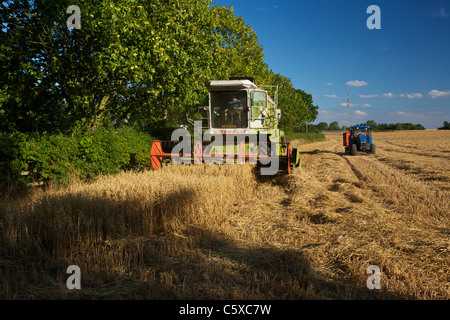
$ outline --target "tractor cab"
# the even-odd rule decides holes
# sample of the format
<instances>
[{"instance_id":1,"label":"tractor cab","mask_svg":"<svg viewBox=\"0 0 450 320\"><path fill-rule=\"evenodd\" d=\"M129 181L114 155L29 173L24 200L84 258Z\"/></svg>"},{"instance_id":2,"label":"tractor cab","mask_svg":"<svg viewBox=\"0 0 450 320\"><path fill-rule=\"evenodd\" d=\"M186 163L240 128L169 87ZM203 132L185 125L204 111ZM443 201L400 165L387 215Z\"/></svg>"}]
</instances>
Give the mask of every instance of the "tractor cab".
<instances>
[{"instance_id":1,"label":"tractor cab","mask_svg":"<svg viewBox=\"0 0 450 320\"><path fill-rule=\"evenodd\" d=\"M371 132L370 127L366 126L355 126L351 128L350 135L353 139L357 140L361 143L368 143L371 137Z\"/></svg>"},{"instance_id":2,"label":"tractor cab","mask_svg":"<svg viewBox=\"0 0 450 320\"><path fill-rule=\"evenodd\" d=\"M344 132L344 145L346 154L357 155L355 154L359 151L369 152L375 155L375 146L373 143L373 139L370 126L352 126L349 132Z\"/></svg>"},{"instance_id":3,"label":"tractor cab","mask_svg":"<svg viewBox=\"0 0 450 320\"><path fill-rule=\"evenodd\" d=\"M214 81L208 81L207 86L209 93L209 123L208 128L211 133L223 132L224 133L233 133L237 130L245 134L256 133L261 130L267 130L270 135L278 130L278 124L281 112L277 108L276 103L272 100L267 91L263 90L250 80L246 79L236 79L238 80Z\"/></svg>"}]
</instances>

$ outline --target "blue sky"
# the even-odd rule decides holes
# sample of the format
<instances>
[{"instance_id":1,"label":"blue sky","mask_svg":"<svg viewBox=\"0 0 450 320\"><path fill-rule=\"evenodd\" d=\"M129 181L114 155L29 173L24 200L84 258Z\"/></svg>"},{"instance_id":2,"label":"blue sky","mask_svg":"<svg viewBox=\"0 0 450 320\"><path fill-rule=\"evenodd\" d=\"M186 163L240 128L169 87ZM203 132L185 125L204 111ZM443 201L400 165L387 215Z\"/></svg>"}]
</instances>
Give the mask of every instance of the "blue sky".
<instances>
[{"instance_id":1,"label":"blue sky","mask_svg":"<svg viewBox=\"0 0 450 320\"><path fill-rule=\"evenodd\" d=\"M243 17L246 23L254 29L258 36L260 44L264 47L265 61L273 71L291 79L294 86L313 95L315 104L319 105L319 116L314 123L338 121L341 125L345 125L345 104L348 91L351 99L352 124L373 120L379 123L409 122L422 124L428 129L440 127L444 121L450 121L450 0L255 0L215 0L213 4L233 7L236 15ZM381 29L368 29L366 23L371 15L366 12L369 5L377 5L381 12Z\"/></svg>"}]
</instances>

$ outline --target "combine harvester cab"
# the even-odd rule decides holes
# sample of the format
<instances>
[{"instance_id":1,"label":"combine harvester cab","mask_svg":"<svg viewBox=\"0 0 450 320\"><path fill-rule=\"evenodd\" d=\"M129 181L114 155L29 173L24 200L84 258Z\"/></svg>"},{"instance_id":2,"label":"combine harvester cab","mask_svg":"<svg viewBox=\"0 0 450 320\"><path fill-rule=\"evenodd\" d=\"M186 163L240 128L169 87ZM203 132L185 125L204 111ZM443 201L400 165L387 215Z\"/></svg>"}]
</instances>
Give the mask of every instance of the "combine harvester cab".
<instances>
[{"instance_id":1,"label":"combine harvester cab","mask_svg":"<svg viewBox=\"0 0 450 320\"><path fill-rule=\"evenodd\" d=\"M187 116L189 123L194 125L194 137L187 141L187 133L186 139L170 141L153 141L151 152L152 169L158 169L165 159L170 159L174 162L199 165L203 163L238 164L247 162L256 164L259 172L265 175L272 175L283 172L290 173L294 167L300 167L299 149L291 148L290 143L286 142L285 135L277 126L282 113L277 107L278 86L257 86L252 78L230 78L230 80L209 81L206 85L209 92L209 106L198 108L207 114L202 117L198 116L195 122ZM268 87L274 90L274 99L272 99L262 87ZM269 167L274 170L271 173Z\"/></svg>"},{"instance_id":2,"label":"combine harvester cab","mask_svg":"<svg viewBox=\"0 0 450 320\"><path fill-rule=\"evenodd\" d=\"M370 126L352 126L348 132L344 132L343 137L343 144L345 148L345 154L356 155L358 151L369 152L375 155L376 151L376 147L373 142L373 138L371 132Z\"/></svg>"}]
</instances>

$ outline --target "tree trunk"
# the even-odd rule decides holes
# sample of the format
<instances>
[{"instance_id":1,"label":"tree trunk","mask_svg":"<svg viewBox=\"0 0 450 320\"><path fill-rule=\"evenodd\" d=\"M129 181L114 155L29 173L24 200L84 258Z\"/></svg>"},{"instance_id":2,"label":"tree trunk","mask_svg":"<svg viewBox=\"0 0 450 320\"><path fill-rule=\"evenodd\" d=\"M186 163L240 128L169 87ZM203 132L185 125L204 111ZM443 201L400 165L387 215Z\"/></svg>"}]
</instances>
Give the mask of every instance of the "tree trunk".
<instances>
[{"instance_id":1,"label":"tree trunk","mask_svg":"<svg viewBox=\"0 0 450 320\"><path fill-rule=\"evenodd\" d=\"M92 127L92 131L95 131L103 114L105 107L108 101L110 96L109 95L105 95L100 102L100 104L98 108L98 111L93 123Z\"/></svg>"}]
</instances>

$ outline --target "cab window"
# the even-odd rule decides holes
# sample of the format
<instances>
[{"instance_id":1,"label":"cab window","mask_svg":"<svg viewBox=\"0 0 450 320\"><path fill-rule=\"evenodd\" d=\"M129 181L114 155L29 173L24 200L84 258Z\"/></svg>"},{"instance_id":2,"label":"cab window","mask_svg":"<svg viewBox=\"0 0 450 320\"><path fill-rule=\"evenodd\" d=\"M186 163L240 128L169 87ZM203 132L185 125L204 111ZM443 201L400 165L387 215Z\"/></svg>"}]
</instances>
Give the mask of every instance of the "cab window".
<instances>
[{"instance_id":1,"label":"cab window","mask_svg":"<svg viewBox=\"0 0 450 320\"><path fill-rule=\"evenodd\" d=\"M260 117L262 113L267 107L267 96L266 92L257 91L253 91L251 95L251 99L252 113L251 112L252 117L251 117L253 122L254 121L259 117Z\"/></svg>"},{"instance_id":2,"label":"cab window","mask_svg":"<svg viewBox=\"0 0 450 320\"><path fill-rule=\"evenodd\" d=\"M247 98L246 91L215 91L211 93L212 128L248 128L248 117Z\"/></svg>"}]
</instances>

